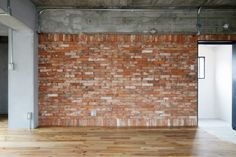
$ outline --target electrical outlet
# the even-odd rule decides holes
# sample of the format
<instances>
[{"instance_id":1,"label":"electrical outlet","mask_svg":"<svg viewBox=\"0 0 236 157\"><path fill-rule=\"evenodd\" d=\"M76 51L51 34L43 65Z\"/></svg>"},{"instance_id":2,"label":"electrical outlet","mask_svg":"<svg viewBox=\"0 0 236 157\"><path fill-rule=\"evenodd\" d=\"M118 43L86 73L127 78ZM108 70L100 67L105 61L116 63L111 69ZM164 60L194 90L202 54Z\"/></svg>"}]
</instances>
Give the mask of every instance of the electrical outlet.
<instances>
[{"instance_id":1,"label":"electrical outlet","mask_svg":"<svg viewBox=\"0 0 236 157\"><path fill-rule=\"evenodd\" d=\"M8 67L10 71L11 69L13 71L15 68L14 63L9 63Z\"/></svg>"},{"instance_id":2,"label":"electrical outlet","mask_svg":"<svg viewBox=\"0 0 236 157\"><path fill-rule=\"evenodd\" d=\"M96 110L92 110L91 112L91 116L94 117L96 116Z\"/></svg>"},{"instance_id":3,"label":"electrical outlet","mask_svg":"<svg viewBox=\"0 0 236 157\"><path fill-rule=\"evenodd\" d=\"M27 115L27 119L30 120L32 119L32 112L28 112Z\"/></svg>"}]
</instances>

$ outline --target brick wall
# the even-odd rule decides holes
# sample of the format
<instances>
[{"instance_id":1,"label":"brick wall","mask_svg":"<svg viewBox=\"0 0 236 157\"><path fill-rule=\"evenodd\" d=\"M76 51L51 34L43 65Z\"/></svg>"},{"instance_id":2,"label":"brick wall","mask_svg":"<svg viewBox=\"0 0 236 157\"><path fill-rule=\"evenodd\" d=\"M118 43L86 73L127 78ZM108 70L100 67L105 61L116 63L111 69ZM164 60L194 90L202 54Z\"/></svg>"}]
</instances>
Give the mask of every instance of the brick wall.
<instances>
[{"instance_id":1,"label":"brick wall","mask_svg":"<svg viewBox=\"0 0 236 157\"><path fill-rule=\"evenodd\" d=\"M103 34L81 34L77 35L55 34L40 34L39 39L39 110L40 126L161 126L197 126L197 37L190 35L125 35ZM209 39L218 39L217 36L201 36L200 40ZM97 116L93 118L90 114L92 110L96 110ZM230 37L224 36L225 39Z\"/></svg>"}]
</instances>

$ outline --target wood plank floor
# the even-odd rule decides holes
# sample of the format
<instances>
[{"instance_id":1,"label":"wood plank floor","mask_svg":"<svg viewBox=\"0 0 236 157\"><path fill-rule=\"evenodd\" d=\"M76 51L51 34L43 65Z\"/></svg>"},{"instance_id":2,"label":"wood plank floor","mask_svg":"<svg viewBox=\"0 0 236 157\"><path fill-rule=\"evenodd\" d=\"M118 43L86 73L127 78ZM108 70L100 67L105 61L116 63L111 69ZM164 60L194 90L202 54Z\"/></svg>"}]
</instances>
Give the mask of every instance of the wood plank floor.
<instances>
[{"instance_id":1,"label":"wood plank floor","mask_svg":"<svg viewBox=\"0 0 236 157\"><path fill-rule=\"evenodd\" d=\"M86 128L88 127L80 128L40 128L32 131L24 130L11 130L6 128L7 123L5 119L0 119L0 157L72 157L85 156L94 157L98 156L107 157L125 156L130 157L139 157L144 156L148 157L152 156L159 157L175 157L179 156L184 157L236 157L236 145L222 141L211 135L199 129L190 128L172 129L142 128Z\"/></svg>"}]
</instances>

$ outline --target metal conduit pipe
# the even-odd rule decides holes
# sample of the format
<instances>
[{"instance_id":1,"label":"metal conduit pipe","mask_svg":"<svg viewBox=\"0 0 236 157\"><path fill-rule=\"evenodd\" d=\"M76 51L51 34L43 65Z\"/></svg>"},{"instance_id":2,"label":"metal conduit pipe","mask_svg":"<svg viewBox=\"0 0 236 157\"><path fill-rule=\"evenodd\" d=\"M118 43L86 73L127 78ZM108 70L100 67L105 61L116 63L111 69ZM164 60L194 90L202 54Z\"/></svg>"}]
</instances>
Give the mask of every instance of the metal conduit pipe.
<instances>
[{"instance_id":1,"label":"metal conduit pipe","mask_svg":"<svg viewBox=\"0 0 236 157\"><path fill-rule=\"evenodd\" d=\"M14 42L13 37L13 30L12 28L8 28L10 29L9 32L9 44L10 42L9 47L12 48L8 50L10 50L9 53L10 58L9 61L9 70L14 70L14 61L13 59L14 55L13 57L14 53L14 49L13 42ZM10 0L7 0L7 15L10 16L12 15L11 2Z\"/></svg>"}]
</instances>

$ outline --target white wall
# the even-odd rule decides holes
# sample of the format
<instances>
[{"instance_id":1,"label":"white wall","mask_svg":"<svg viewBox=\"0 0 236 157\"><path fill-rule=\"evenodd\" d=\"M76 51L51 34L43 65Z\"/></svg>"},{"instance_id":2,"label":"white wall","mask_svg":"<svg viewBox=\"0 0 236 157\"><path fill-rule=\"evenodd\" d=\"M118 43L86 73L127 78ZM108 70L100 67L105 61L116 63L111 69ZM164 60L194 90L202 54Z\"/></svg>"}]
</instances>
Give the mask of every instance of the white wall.
<instances>
[{"instance_id":1,"label":"white wall","mask_svg":"<svg viewBox=\"0 0 236 157\"><path fill-rule=\"evenodd\" d=\"M230 45L221 45L223 46L215 47L214 50L216 53L216 74L216 99L217 111L217 115L219 118L231 123L232 119L231 116L232 118L232 46Z\"/></svg>"},{"instance_id":2,"label":"white wall","mask_svg":"<svg viewBox=\"0 0 236 157\"><path fill-rule=\"evenodd\" d=\"M215 54L212 49L212 47L205 45L199 45L198 52L199 54L197 55L201 56L205 56L205 62L206 78L204 79L199 79L198 90L198 97L199 111L198 109L200 119L213 119L217 117L216 115L215 100Z\"/></svg>"},{"instance_id":3,"label":"white wall","mask_svg":"<svg viewBox=\"0 0 236 157\"><path fill-rule=\"evenodd\" d=\"M199 93L198 97L199 103L199 119L219 119L224 120L231 123L232 111L232 45L199 45L199 56L206 56L206 79L199 79L199 85L198 83Z\"/></svg>"}]
</instances>

